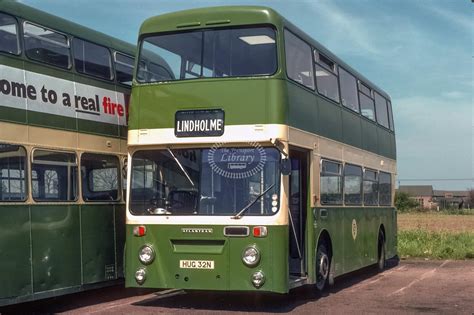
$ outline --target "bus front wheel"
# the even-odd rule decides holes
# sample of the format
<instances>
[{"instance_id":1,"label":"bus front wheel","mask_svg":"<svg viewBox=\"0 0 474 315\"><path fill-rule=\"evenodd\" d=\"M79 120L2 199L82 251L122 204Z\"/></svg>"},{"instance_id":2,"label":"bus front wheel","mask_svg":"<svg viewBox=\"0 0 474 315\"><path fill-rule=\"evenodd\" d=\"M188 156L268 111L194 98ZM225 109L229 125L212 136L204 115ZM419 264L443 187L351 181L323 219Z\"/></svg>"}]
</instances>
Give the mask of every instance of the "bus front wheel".
<instances>
[{"instance_id":1,"label":"bus front wheel","mask_svg":"<svg viewBox=\"0 0 474 315\"><path fill-rule=\"evenodd\" d=\"M330 260L326 246L324 243L319 243L316 256L316 287L318 291L323 291L328 281L330 266Z\"/></svg>"}]
</instances>

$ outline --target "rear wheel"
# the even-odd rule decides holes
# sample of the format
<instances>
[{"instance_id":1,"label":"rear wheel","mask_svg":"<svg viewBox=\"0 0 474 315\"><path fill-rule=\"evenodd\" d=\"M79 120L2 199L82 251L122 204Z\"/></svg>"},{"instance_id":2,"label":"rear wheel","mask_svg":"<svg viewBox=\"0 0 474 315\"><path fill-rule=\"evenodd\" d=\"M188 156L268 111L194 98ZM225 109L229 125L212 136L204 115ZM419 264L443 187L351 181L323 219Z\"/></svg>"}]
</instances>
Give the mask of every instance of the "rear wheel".
<instances>
[{"instance_id":1,"label":"rear wheel","mask_svg":"<svg viewBox=\"0 0 474 315\"><path fill-rule=\"evenodd\" d=\"M381 229L379 232L378 241L378 257L377 266L379 271L383 271L385 267L385 261L386 257L385 248L385 238L384 234Z\"/></svg>"},{"instance_id":2,"label":"rear wheel","mask_svg":"<svg viewBox=\"0 0 474 315\"><path fill-rule=\"evenodd\" d=\"M327 284L329 275L330 265L330 260L326 246L324 243L319 243L316 256L316 287L319 291L323 291Z\"/></svg>"}]
</instances>

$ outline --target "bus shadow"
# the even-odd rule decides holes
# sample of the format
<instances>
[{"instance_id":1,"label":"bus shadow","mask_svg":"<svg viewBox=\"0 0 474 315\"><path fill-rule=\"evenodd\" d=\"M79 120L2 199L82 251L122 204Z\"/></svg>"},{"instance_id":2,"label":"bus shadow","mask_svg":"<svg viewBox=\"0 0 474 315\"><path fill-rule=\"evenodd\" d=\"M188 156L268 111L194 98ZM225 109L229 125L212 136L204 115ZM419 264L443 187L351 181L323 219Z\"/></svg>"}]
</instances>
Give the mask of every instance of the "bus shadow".
<instances>
[{"instance_id":1,"label":"bus shadow","mask_svg":"<svg viewBox=\"0 0 474 315\"><path fill-rule=\"evenodd\" d=\"M67 312L73 311L77 308L87 307L115 301L121 299L129 298L135 296L149 294L154 291L150 289L129 289L125 290L124 285L121 284L112 286L101 288L54 297L4 306L0 307L0 314L49 314Z\"/></svg>"},{"instance_id":2,"label":"bus shadow","mask_svg":"<svg viewBox=\"0 0 474 315\"><path fill-rule=\"evenodd\" d=\"M365 280L369 279L378 275L379 271L373 265L337 278L333 287L321 293L316 290L314 286L308 285L291 290L288 294L235 292L230 292L184 291L174 292L168 295L159 293L154 297L145 299L134 303L131 305L145 307L161 307L173 309L194 310L227 311L236 311L253 313L256 312L262 312L285 313L290 312L302 305L324 299L325 297L351 287ZM391 264L385 270L393 268L396 264Z\"/></svg>"},{"instance_id":3,"label":"bus shadow","mask_svg":"<svg viewBox=\"0 0 474 315\"><path fill-rule=\"evenodd\" d=\"M223 292L191 291L169 296L157 296L133 303L132 305L144 307L161 307L173 309L196 310L223 311L258 312L264 312L283 313L290 312L299 306L319 298L322 295L309 286L304 286L290 291L290 294L235 292Z\"/></svg>"}]
</instances>

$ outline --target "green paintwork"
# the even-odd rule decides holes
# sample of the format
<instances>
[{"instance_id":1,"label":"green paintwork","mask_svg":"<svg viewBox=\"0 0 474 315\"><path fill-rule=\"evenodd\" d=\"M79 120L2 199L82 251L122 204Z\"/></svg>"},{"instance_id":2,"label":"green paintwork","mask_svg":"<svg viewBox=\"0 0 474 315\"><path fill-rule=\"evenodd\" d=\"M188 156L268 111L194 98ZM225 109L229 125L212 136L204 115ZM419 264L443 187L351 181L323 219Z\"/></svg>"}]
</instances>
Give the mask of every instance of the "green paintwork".
<instances>
[{"instance_id":1,"label":"green paintwork","mask_svg":"<svg viewBox=\"0 0 474 315\"><path fill-rule=\"evenodd\" d=\"M0 302L0 306L71 293L117 283L123 276L123 251L125 239L125 205L121 202L80 204L76 203L17 203L0 203ZM97 43L132 56L135 52L135 46L11 0L0 0L0 11L16 16L22 33L21 26L24 20L30 21L77 37ZM125 139L127 127L18 109L4 106L0 96L0 121L106 136ZM0 64L24 70L126 94L130 93L130 88L111 81L96 79L76 72L75 69L65 70L27 59L23 52L18 56L0 52Z\"/></svg>"},{"instance_id":2,"label":"green paintwork","mask_svg":"<svg viewBox=\"0 0 474 315\"><path fill-rule=\"evenodd\" d=\"M229 23L214 25L212 27L228 27L246 25L271 24L277 29L278 72L269 77L257 78L216 78L152 84L134 84L132 94L129 129L174 128L175 111L185 109L212 108L222 108L225 112L226 125L255 124L285 124L396 160L395 137L393 132L338 104L317 94L317 92L297 84L286 77L283 39L283 31L286 27L332 59L390 100L388 95L360 74L285 19L272 9L261 7L220 7L190 10L162 15L145 20L140 30L140 36L153 33L204 28L209 21L224 20ZM190 27L183 27L183 25L195 25Z\"/></svg>"},{"instance_id":3,"label":"green paintwork","mask_svg":"<svg viewBox=\"0 0 474 315\"><path fill-rule=\"evenodd\" d=\"M0 298L5 298L32 294L30 251L31 238L30 237L31 223L29 219L29 207L21 205L12 205L7 207L3 206L0 209L0 275ZM1 299L0 300L0 305L2 304Z\"/></svg>"},{"instance_id":4,"label":"green paintwork","mask_svg":"<svg viewBox=\"0 0 474 315\"><path fill-rule=\"evenodd\" d=\"M94 42L99 43L105 46L121 51L125 52L130 55L134 55L135 50L133 45L123 41L91 29L72 22L68 20L58 17L11 0L2 0L0 3L0 11L19 17L26 20L31 21L62 32Z\"/></svg>"},{"instance_id":5,"label":"green paintwork","mask_svg":"<svg viewBox=\"0 0 474 315\"><path fill-rule=\"evenodd\" d=\"M314 233L311 239L317 240L322 231L327 231L331 239L331 246L333 250L334 275L338 276L361 268L376 263L377 259L378 231L382 225L385 231L386 243L386 257L390 258L397 255L396 234L396 213L394 208L346 207L322 207L320 208L315 208L308 215L307 228L313 227ZM355 219L357 224L357 235L355 240L352 235L352 220ZM314 242L314 246L307 249L309 253L315 255L316 245ZM313 255L308 262L308 266L315 266L314 257ZM327 217L323 218L320 214L321 209L327 210Z\"/></svg>"},{"instance_id":6,"label":"green paintwork","mask_svg":"<svg viewBox=\"0 0 474 315\"><path fill-rule=\"evenodd\" d=\"M288 247L287 243L288 235L288 226L268 226L268 236L264 238L256 238L252 236L242 237L228 237L223 235L224 226L213 225L185 227L212 228L214 233L206 234L188 234L181 231L182 225L146 225L147 230L146 237L133 237L133 225L128 225L126 231L126 287L172 288L212 290L224 290L269 291L283 293L288 292L288 279L287 275L288 267ZM150 265L146 266L147 274L147 281L141 286L135 282L134 275L137 269L144 266L138 259L139 249L146 244L152 244L156 254L156 258ZM256 245L262 254L260 262L256 267L247 267L242 261L242 253L248 245ZM179 260L213 260L216 268L212 270L194 269L179 269ZM251 275L258 270L262 270L267 279L263 287L257 289L250 283Z\"/></svg>"},{"instance_id":7,"label":"green paintwork","mask_svg":"<svg viewBox=\"0 0 474 315\"><path fill-rule=\"evenodd\" d=\"M123 238L125 210L124 204L97 204L79 205L73 204L1 205L0 210L0 271L0 284L0 305L35 299L40 296L47 297L52 290L65 290L70 293L84 290L89 285L121 278L123 274L122 264L124 236ZM118 237L113 236L119 230Z\"/></svg>"},{"instance_id":8,"label":"green paintwork","mask_svg":"<svg viewBox=\"0 0 474 315\"><path fill-rule=\"evenodd\" d=\"M130 108L129 129L174 128L176 110L220 108L225 111L225 125L254 124L285 124L301 129L394 159L396 158L394 134L386 129L377 125L373 122L335 103L317 95L312 91L303 88L292 82L283 79L267 78L235 78L231 79L207 79L177 82L155 85L133 86L131 103L136 104Z\"/></svg>"},{"instance_id":9,"label":"green paintwork","mask_svg":"<svg viewBox=\"0 0 474 315\"><path fill-rule=\"evenodd\" d=\"M129 125L130 129L174 128L175 111L187 109L218 108L225 110L225 125L262 124L284 124L378 154L396 160L395 133L333 101L318 95L316 91L301 86L286 78L283 41L283 31L286 27L390 100L387 94L271 9L260 7L220 7L191 10L163 15L146 20L140 29L140 36L153 33L213 27L227 27L245 25L272 24L276 27L279 68L275 74L268 77L203 79L140 85L136 83L132 90L132 104ZM235 290L287 292L291 286L288 267L289 245L289 226L268 226L269 235L265 238L241 237L227 237L222 234L223 226L213 225L199 226L185 225L191 227L213 228L213 234L183 234L181 225L146 225L147 233L144 237L133 237L133 225L129 224L126 230L126 287L139 287L220 290ZM386 242L386 258L397 256L396 221L396 209L388 207L348 207L336 206L311 208L308 197L305 232L305 260L307 283L315 283L315 263L316 249L321 236L328 234L332 255L332 274L338 276L375 263L377 259L378 230L382 228L385 232ZM243 265L241 258L242 251L250 244L256 244L262 252L262 260L257 268L249 268ZM214 260L216 265L214 270L179 269L180 259L201 260ZM142 266L138 258L138 251L144 244L151 244L156 250L156 259L150 266ZM256 290L250 282L251 272L262 269L268 280L262 288ZM143 285L137 285L134 276L139 267L145 267L147 279ZM357 224L357 236L353 238L353 219ZM326 218L321 217L320 212L323 208L328 213ZM217 20L229 21L224 24L213 24ZM308 184L307 197L312 195Z\"/></svg>"},{"instance_id":10,"label":"green paintwork","mask_svg":"<svg viewBox=\"0 0 474 315\"><path fill-rule=\"evenodd\" d=\"M125 42L41 11L14 1L2 0L0 4L0 11L17 17L19 25L25 20L33 22L54 29L72 36L81 38L113 49L131 56L135 56L135 46ZM81 119L62 116L8 108L2 106L0 99L0 120L70 131L76 131L84 133L109 136L116 138L127 139L127 127ZM126 94L130 94L130 87L118 84L115 80L109 81L91 77L77 72L74 68L68 70L62 69L33 60L28 59L23 52L18 56L0 52L0 64L18 68L66 80Z\"/></svg>"},{"instance_id":11,"label":"green paintwork","mask_svg":"<svg viewBox=\"0 0 474 315\"><path fill-rule=\"evenodd\" d=\"M268 236L264 238L244 237L227 237L223 235L223 226L214 225L198 226L185 225L194 228L213 228L213 234L186 234L181 231L182 225L145 225L147 233L144 237L133 236L133 225L128 225L126 231L126 287L169 288L204 290L226 290L267 291L285 293L289 291L288 264L288 226L268 226ZM308 283L315 283L315 259L317 244L323 230L329 233L333 257L334 277L377 263L378 230L383 227L386 239L386 258L397 256L396 221L396 213L394 208L323 207L312 209L307 213L306 230L306 260ZM247 267L242 263L241 256L245 246L256 244L263 256L259 266L252 268ZM179 269L179 260L215 260L215 270ZM152 245L157 256L152 264L145 266L138 259L139 248L147 244ZM268 280L262 288L256 289L250 282L250 275L257 270L263 270ZM134 278L135 271L141 267L146 267L147 279L143 285L138 285ZM357 234L355 240L352 235L352 222L355 218L357 225ZM320 209L328 210L326 219L320 216Z\"/></svg>"}]
</instances>

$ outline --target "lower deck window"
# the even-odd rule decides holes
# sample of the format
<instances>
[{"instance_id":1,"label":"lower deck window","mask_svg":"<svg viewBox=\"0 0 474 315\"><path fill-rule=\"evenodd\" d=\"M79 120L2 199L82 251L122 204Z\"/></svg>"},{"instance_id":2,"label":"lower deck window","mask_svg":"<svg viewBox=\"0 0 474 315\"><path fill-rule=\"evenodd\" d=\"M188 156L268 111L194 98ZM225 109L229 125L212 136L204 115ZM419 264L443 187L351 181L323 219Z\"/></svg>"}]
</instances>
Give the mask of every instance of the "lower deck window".
<instances>
[{"instance_id":1,"label":"lower deck window","mask_svg":"<svg viewBox=\"0 0 474 315\"><path fill-rule=\"evenodd\" d=\"M379 205L391 205L391 198L392 200L391 191L391 174L383 172L380 172L379 177Z\"/></svg>"},{"instance_id":2,"label":"lower deck window","mask_svg":"<svg viewBox=\"0 0 474 315\"><path fill-rule=\"evenodd\" d=\"M31 177L32 179L32 191L34 200L39 201L73 201L77 199L77 162L75 153L69 153L41 150L35 150L33 154L32 171Z\"/></svg>"},{"instance_id":3,"label":"lower deck window","mask_svg":"<svg viewBox=\"0 0 474 315\"><path fill-rule=\"evenodd\" d=\"M362 167L358 166L346 164L344 168L344 201L346 205L360 205L362 201Z\"/></svg>"},{"instance_id":4,"label":"lower deck window","mask_svg":"<svg viewBox=\"0 0 474 315\"><path fill-rule=\"evenodd\" d=\"M119 195L118 192L118 185L119 163L117 156L83 153L81 158L82 194L84 201L109 201L118 200Z\"/></svg>"},{"instance_id":5,"label":"lower deck window","mask_svg":"<svg viewBox=\"0 0 474 315\"><path fill-rule=\"evenodd\" d=\"M342 166L340 163L324 160L322 161L321 176L320 190L321 200L321 204L342 204L343 197L342 192L342 176L341 174Z\"/></svg>"},{"instance_id":6,"label":"lower deck window","mask_svg":"<svg viewBox=\"0 0 474 315\"><path fill-rule=\"evenodd\" d=\"M22 201L26 200L26 158L26 151L23 147L16 145L0 143L0 178L1 182L0 197L0 202L17 201Z\"/></svg>"},{"instance_id":7,"label":"lower deck window","mask_svg":"<svg viewBox=\"0 0 474 315\"><path fill-rule=\"evenodd\" d=\"M372 170L367 170L367 168L364 172L363 190L364 200L364 205L377 205L378 203L378 189L377 172Z\"/></svg>"}]
</instances>

